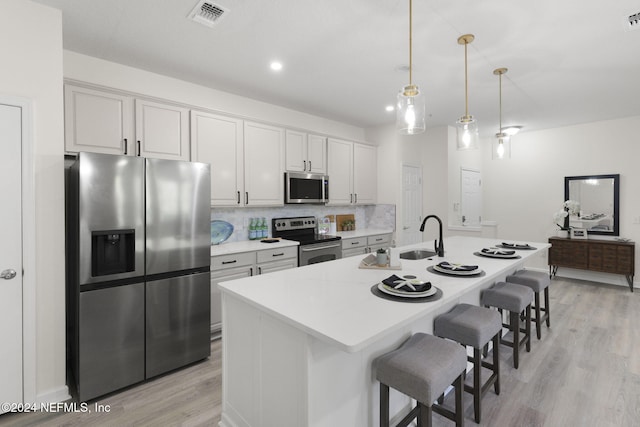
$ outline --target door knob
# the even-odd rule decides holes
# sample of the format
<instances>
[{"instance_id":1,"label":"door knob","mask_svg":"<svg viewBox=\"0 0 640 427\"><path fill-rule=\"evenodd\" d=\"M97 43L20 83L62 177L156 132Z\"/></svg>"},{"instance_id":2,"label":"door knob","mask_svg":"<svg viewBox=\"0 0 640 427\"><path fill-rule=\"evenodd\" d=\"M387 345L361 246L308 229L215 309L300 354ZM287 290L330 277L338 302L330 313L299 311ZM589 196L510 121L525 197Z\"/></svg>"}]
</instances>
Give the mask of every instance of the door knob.
<instances>
[{"instance_id":1,"label":"door knob","mask_svg":"<svg viewBox=\"0 0 640 427\"><path fill-rule=\"evenodd\" d=\"M17 274L15 270L11 269L9 269L2 271L0 274L0 278L7 280L13 279L16 275Z\"/></svg>"}]
</instances>

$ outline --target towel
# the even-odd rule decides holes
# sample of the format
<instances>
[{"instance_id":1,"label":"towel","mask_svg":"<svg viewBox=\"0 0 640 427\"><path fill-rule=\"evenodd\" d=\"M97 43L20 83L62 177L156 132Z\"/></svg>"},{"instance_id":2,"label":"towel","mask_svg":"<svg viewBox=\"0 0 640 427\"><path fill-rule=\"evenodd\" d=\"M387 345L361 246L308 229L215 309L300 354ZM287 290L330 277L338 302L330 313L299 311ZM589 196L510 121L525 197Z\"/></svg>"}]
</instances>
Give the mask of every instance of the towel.
<instances>
[{"instance_id":1,"label":"towel","mask_svg":"<svg viewBox=\"0 0 640 427\"><path fill-rule=\"evenodd\" d=\"M397 290L401 290L405 292L423 292L427 291L432 288L431 282L422 283L418 284L416 279L407 279L400 277L396 275L393 275L381 281L383 284L388 286Z\"/></svg>"},{"instance_id":2,"label":"towel","mask_svg":"<svg viewBox=\"0 0 640 427\"><path fill-rule=\"evenodd\" d=\"M438 264L438 267L442 268L442 269L454 271L454 270L463 271L472 271L478 269L478 265L472 265L452 264L450 263L445 261Z\"/></svg>"}]
</instances>

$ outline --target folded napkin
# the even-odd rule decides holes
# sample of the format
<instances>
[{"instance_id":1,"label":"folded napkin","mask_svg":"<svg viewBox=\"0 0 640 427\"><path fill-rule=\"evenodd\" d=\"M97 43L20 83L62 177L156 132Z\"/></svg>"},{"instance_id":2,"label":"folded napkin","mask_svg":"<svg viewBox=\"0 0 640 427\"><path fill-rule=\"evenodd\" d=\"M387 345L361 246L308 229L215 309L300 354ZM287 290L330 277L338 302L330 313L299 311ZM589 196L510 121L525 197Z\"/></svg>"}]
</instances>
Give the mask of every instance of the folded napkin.
<instances>
[{"instance_id":1,"label":"folded napkin","mask_svg":"<svg viewBox=\"0 0 640 427\"><path fill-rule=\"evenodd\" d=\"M502 246L506 247L521 248L528 248L529 246L529 244L525 243L512 243L502 242Z\"/></svg>"},{"instance_id":2,"label":"folded napkin","mask_svg":"<svg viewBox=\"0 0 640 427\"><path fill-rule=\"evenodd\" d=\"M481 251L482 253L494 255L511 255L515 254L515 250L507 250L496 248L483 248Z\"/></svg>"},{"instance_id":3,"label":"folded napkin","mask_svg":"<svg viewBox=\"0 0 640 427\"><path fill-rule=\"evenodd\" d=\"M400 277L396 275L393 275L383 280L382 279L382 283L392 288L406 292L424 292L429 290L432 286L430 282L422 283L415 279L407 279Z\"/></svg>"},{"instance_id":4,"label":"folded napkin","mask_svg":"<svg viewBox=\"0 0 640 427\"><path fill-rule=\"evenodd\" d=\"M472 271L478 269L478 265L472 265L452 264L450 263L445 261L438 264L438 268L439 267L443 269L450 270L455 271L453 270L464 271Z\"/></svg>"}]
</instances>

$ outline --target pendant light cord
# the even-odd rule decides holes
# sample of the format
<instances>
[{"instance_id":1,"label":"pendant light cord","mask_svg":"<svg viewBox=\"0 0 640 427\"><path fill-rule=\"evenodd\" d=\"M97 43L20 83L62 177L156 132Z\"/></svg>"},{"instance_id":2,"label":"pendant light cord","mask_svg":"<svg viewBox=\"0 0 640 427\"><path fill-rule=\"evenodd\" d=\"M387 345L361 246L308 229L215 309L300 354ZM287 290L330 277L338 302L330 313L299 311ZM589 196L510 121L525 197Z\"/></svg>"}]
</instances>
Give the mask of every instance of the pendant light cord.
<instances>
[{"instance_id":1,"label":"pendant light cord","mask_svg":"<svg viewBox=\"0 0 640 427\"><path fill-rule=\"evenodd\" d=\"M502 133L502 126L501 122L502 112L502 73L500 73L499 76L499 133Z\"/></svg>"},{"instance_id":2,"label":"pendant light cord","mask_svg":"<svg viewBox=\"0 0 640 427\"><path fill-rule=\"evenodd\" d=\"M411 87L412 83L412 0L409 0L409 84Z\"/></svg>"},{"instance_id":3,"label":"pendant light cord","mask_svg":"<svg viewBox=\"0 0 640 427\"><path fill-rule=\"evenodd\" d=\"M468 43L465 39L464 47L465 53L465 117L469 118L468 117L468 82L467 61L467 47Z\"/></svg>"}]
</instances>

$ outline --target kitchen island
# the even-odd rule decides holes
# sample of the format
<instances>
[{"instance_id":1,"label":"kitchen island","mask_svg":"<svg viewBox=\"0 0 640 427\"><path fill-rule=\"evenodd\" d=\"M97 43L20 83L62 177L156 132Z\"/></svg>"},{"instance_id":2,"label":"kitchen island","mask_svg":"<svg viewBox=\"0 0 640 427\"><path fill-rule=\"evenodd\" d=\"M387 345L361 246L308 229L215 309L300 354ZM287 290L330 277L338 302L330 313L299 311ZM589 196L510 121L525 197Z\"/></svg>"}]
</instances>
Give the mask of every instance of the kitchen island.
<instances>
[{"instance_id":1,"label":"kitchen island","mask_svg":"<svg viewBox=\"0 0 640 427\"><path fill-rule=\"evenodd\" d=\"M432 333L433 317L461 302L479 304L480 292L523 266L527 259L547 251L548 243L528 242L535 250L518 250L518 259L496 259L477 256L473 253L498 244L499 240L467 237L450 237L444 241L445 256L412 261L402 260L402 270L358 269L362 257L348 258L220 284L223 304L223 409L220 426L226 427L253 426L378 426L378 386L372 367L372 361L378 356L397 347L414 332ZM443 297L436 301L415 303L392 301L378 297L371 292L371 287L392 274L403 275L412 274L442 289ZM450 277L428 272L427 268L443 261L480 266L484 274L471 277ZM409 400L398 393L391 393L391 414L408 409ZM430 247L426 242L402 248L399 251Z\"/></svg>"}]
</instances>

